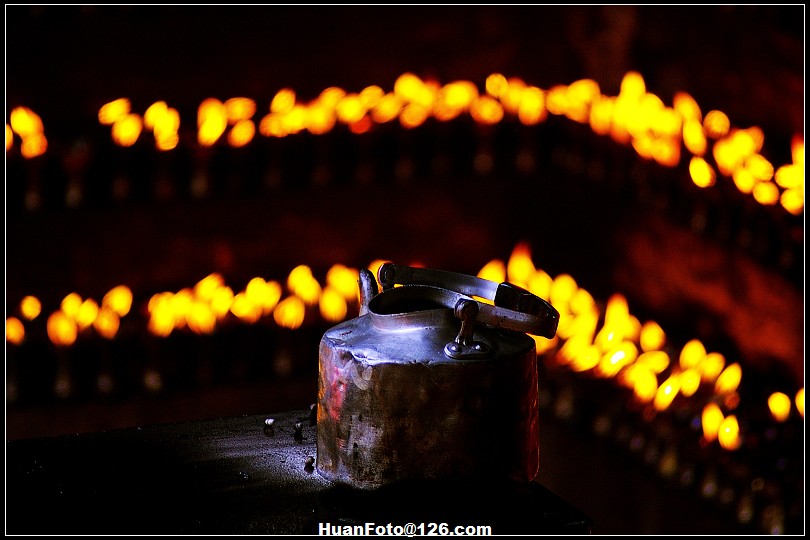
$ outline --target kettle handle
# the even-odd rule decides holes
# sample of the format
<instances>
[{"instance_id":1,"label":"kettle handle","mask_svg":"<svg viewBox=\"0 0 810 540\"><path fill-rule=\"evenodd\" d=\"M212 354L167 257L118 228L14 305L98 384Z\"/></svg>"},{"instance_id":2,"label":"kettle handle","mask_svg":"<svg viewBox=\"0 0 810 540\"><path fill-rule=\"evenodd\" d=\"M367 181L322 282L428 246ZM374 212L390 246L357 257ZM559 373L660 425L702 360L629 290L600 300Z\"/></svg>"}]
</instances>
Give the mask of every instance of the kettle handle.
<instances>
[{"instance_id":1,"label":"kettle handle","mask_svg":"<svg viewBox=\"0 0 810 540\"><path fill-rule=\"evenodd\" d=\"M496 327L541 336L550 339L555 336L559 320L559 312L547 301L516 285L506 282L500 284L474 276L447 271L397 265L392 263L385 263L378 269L378 280L384 291L398 285L424 285L437 287L457 292L468 297L477 304L477 311L457 305L454 311L458 317L465 321L468 313L473 312L475 321ZM490 300L493 304L477 301L476 297ZM459 300L458 304L470 302L466 300Z\"/></svg>"}]
</instances>

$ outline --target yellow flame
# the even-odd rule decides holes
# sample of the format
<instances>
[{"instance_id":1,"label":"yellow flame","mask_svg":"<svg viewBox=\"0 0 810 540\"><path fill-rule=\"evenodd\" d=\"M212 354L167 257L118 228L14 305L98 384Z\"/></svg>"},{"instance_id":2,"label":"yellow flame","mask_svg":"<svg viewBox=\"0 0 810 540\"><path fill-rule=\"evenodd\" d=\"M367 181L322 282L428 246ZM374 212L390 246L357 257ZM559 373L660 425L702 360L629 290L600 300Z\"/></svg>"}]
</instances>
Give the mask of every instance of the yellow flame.
<instances>
[{"instance_id":1,"label":"yellow flame","mask_svg":"<svg viewBox=\"0 0 810 540\"><path fill-rule=\"evenodd\" d=\"M36 296L28 295L23 297L20 303L20 311L23 317L28 320L33 320L38 317L41 312L42 305L40 301Z\"/></svg>"},{"instance_id":2,"label":"yellow flame","mask_svg":"<svg viewBox=\"0 0 810 540\"><path fill-rule=\"evenodd\" d=\"M774 181L781 187L786 189L799 187L804 185L804 166L797 164L788 164L780 167L774 172Z\"/></svg>"},{"instance_id":3,"label":"yellow flame","mask_svg":"<svg viewBox=\"0 0 810 540\"><path fill-rule=\"evenodd\" d=\"M299 297L308 305L315 305L318 301L321 291L321 287L318 281L314 277L310 267L302 264L294 268L288 276L287 285L290 291L295 295Z\"/></svg>"},{"instance_id":4,"label":"yellow flame","mask_svg":"<svg viewBox=\"0 0 810 540\"><path fill-rule=\"evenodd\" d=\"M234 294L232 289L227 286L220 286L215 289L210 299L210 307L217 320L221 320L227 315L231 308L232 303L234 299Z\"/></svg>"},{"instance_id":5,"label":"yellow flame","mask_svg":"<svg viewBox=\"0 0 810 540\"><path fill-rule=\"evenodd\" d=\"M326 278L326 282L329 287L340 294L347 301L357 300L358 294L358 285L359 273L357 270L349 268L341 264L335 264L327 271Z\"/></svg>"},{"instance_id":6,"label":"yellow flame","mask_svg":"<svg viewBox=\"0 0 810 540\"><path fill-rule=\"evenodd\" d=\"M741 445L742 440L741 440L738 421L735 415L731 415L725 418L724 418L719 427L718 434L717 434L720 445L727 450L737 450Z\"/></svg>"},{"instance_id":7,"label":"yellow flame","mask_svg":"<svg viewBox=\"0 0 810 540\"><path fill-rule=\"evenodd\" d=\"M41 133L34 133L23 138L21 145L21 154L24 158L29 159L37 157L45 153L48 147L48 143L46 137Z\"/></svg>"},{"instance_id":8,"label":"yellow flame","mask_svg":"<svg viewBox=\"0 0 810 540\"><path fill-rule=\"evenodd\" d=\"M270 313L280 300L282 293L282 289L281 284L275 281L266 281L260 277L254 277L248 283L245 290L245 294L250 301L261 308L262 314L266 315Z\"/></svg>"},{"instance_id":9,"label":"yellow flame","mask_svg":"<svg viewBox=\"0 0 810 540\"><path fill-rule=\"evenodd\" d=\"M637 357L637 350L634 344L628 341L622 341L619 345L608 351L603 355L599 362L598 367L599 374L605 377L612 377L619 373L621 369L633 363Z\"/></svg>"},{"instance_id":10,"label":"yellow flame","mask_svg":"<svg viewBox=\"0 0 810 540\"><path fill-rule=\"evenodd\" d=\"M305 128L311 133L317 135L325 134L335 127L336 117L334 109L318 103L308 108L305 123Z\"/></svg>"},{"instance_id":11,"label":"yellow flame","mask_svg":"<svg viewBox=\"0 0 810 540\"><path fill-rule=\"evenodd\" d=\"M255 101L249 98L237 97L228 99L223 103L226 110L226 115L229 123L236 124L241 121L251 119L256 112L257 108Z\"/></svg>"},{"instance_id":12,"label":"yellow flame","mask_svg":"<svg viewBox=\"0 0 810 540\"><path fill-rule=\"evenodd\" d=\"M118 119L113 123L111 132L114 142L120 146L127 147L133 146L137 141L143 129L143 121L139 115L130 113Z\"/></svg>"},{"instance_id":13,"label":"yellow flame","mask_svg":"<svg viewBox=\"0 0 810 540\"><path fill-rule=\"evenodd\" d=\"M596 133L600 135L606 135L610 133L613 121L615 106L615 100L605 96L600 96L592 103L591 108L589 122L591 129Z\"/></svg>"},{"instance_id":14,"label":"yellow flame","mask_svg":"<svg viewBox=\"0 0 810 540\"><path fill-rule=\"evenodd\" d=\"M95 300L87 298L81 303L75 317L75 321L80 329L85 329L92 325L98 313L99 309L98 303Z\"/></svg>"},{"instance_id":15,"label":"yellow flame","mask_svg":"<svg viewBox=\"0 0 810 540\"><path fill-rule=\"evenodd\" d=\"M216 290L224 285L224 279L222 275L216 272L208 275L196 283L194 287L194 293L197 297L206 301L210 301L213 297Z\"/></svg>"},{"instance_id":16,"label":"yellow flame","mask_svg":"<svg viewBox=\"0 0 810 540\"><path fill-rule=\"evenodd\" d=\"M30 136L44 133L44 127L41 118L32 110L26 107L19 106L12 109L10 115L10 123L12 130L24 139Z\"/></svg>"},{"instance_id":17,"label":"yellow flame","mask_svg":"<svg viewBox=\"0 0 810 540\"><path fill-rule=\"evenodd\" d=\"M133 300L133 294L129 287L123 285L119 285L109 290L102 298L102 307L108 308L120 317L123 317L128 314L131 308Z\"/></svg>"},{"instance_id":18,"label":"yellow flame","mask_svg":"<svg viewBox=\"0 0 810 540\"><path fill-rule=\"evenodd\" d=\"M721 353L715 352L711 352L706 355L698 364L696 367L701 374L701 380L704 382L713 383L715 382L725 366L725 358Z\"/></svg>"},{"instance_id":19,"label":"yellow flame","mask_svg":"<svg viewBox=\"0 0 810 540\"><path fill-rule=\"evenodd\" d=\"M283 88L277 92L275 96L272 99L270 105L270 111L273 113L286 113L291 111L296 103L296 95L295 91L289 88Z\"/></svg>"},{"instance_id":20,"label":"yellow flame","mask_svg":"<svg viewBox=\"0 0 810 540\"><path fill-rule=\"evenodd\" d=\"M346 124L351 124L360 120L366 113L367 109L360 95L351 93L344 96L336 105L335 110L337 119Z\"/></svg>"},{"instance_id":21,"label":"yellow flame","mask_svg":"<svg viewBox=\"0 0 810 540\"><path fill-rule=\"evenodd\" d=\"M558 275L552 280L549 292L550 302L555 307L560 310L568 311L570 302L578 288L577 283L571 275L563 273Z\"/></svg>"},{"instance_id":22,"label":"yellow flame","mask_svg":"<svg viewBox=\"0 0 810 540\"><path fill-rule=\"evenodd\" d=\"M642 326L640 332L640 346L643 352L653 351L662 349L666 341L666 337L664 331L658 323L654 321L647 321Z\"/></svg>"},{"instance_id":23,"label":"yellow flame","mask_svg":"<svg viewBox=\"0 0 810 540\"><path fill-rule=\"evenodd\" d=\"M734 363L727 366L719 375L715 383L715 392L722 394L729 394L736 391L741 381L742 373L741 367L738 363Z\"/></svg>"},{"instance_id":24,"label":"yellow flame","mask_svg":"<svg viewBox=\"0 0 810 540\"><path fill-rule=\"evenodd\" d=\"M780 204L790 213L794 215L799 215L803 212L804 206L804 191L803 187L801 189L793 188L784 191L780 197Z\"/></svg>"},{"instance_id":25,"label":"yellow flame","mask_svg":"<svg viewBox=\"0 0 810 540\"><path fill-rule=\"evenodd\" d=\"M499 73L492 73L485 79L485 89L488 94L496 98L500 98L506 91L508 87L508 82L505 76Z\"/></svg>"},{"instance_id":26,"label":"yellow flame","mask_svg":"<svg viewBox=\"0 0 810 540\"><path fill-rule=\"evenodd\" d=\"M143 124L146 129L154 130L156 125L160 122L162 117L166 115L168 111L168 104L164 101L158 101L148 107L143 116Z\"/></svg>"},{"instance_id":27,"label":"yellow flame","mask_svg":"<svg viewBox=\"0 0 810 540\"><path fill-rule=\"evenodd\" d=\"M251 120L239 120L229 132L227 137L228 143L231 147L237 148L246 146L255 136L256 128L254 122Z\"/></svg>"},{"instance_id":28,"label":"yellow flame","mask_svg":"<svg viewBox=\"0 0 810 540\"><path fill-rule=\"evenodd\" d=\"M791 406L791 401L788 395L781 392L773 392L768 398L768 406L773 417L778 422L785 422L789 417Z\"/></svg>"},{"instance_id":29,"label":"yellow flame","mask_svg":"<svg viewBox=\"0 0 810 540\"><path fill-rule=\"evenodd\" d=\"M57 346L64 347L72 345L77 340L77 327L72 317L61 311L56 311L50 315L47 321L47 333L52 343Z\"/></svg>"},{"instance_id":30,"label":"yellow flame","mask_svg":"<svg viewBox=\"0 0 810 540\"><path fill-rule=\"evenodd\" d=\"M711 138L718 139L728 134L730 127L730 120L726 114L717 110L710 110L705 117L703 123L706 134Z\"/></svg>"},{"instance_id":31,"label":"yellow flame","mask_svg":"<svg viewBox=\"0 0 810 540\"><path fill-rule=\"evenodd\" d=\"M106 339L113 339L119 330L120 324L119 316L112 308L103 306L99 309L98 313L93 322L93 326L97 333Z\"/></svg>"},{"instance_id":32,"label":"yellow flame","mask_svg":"<svg viewBox=\"0 0 810 540\"><path fill-rule=\"evenodd\" d=\"M429 110L432 105L434 97L430 87L426 83L413 73L404 73L396 79L394 86L394 93L402 99L403 101L420 105L424 108Z\"/></svg>"},{"instance_id":33,"label":"yellow flame","mask_svg":"<svg viewBox=\"0 0 810 540\"><path fill-rule=\"evenodd\" d=\"M680 393L686 397L690 397L696 393L700 385L701 379L701 374L696 368L688 368L681 372L679 376Z\"/></svg>"},{"instance_id":34,"label":"yellow flame","mask_svg":"<svg viewBox=\"0 0 810 540\"><path fill-rule=\"evenodd\" d=\"M10 125L6 123L5 133L6 135L6 151L8 152L13 146L14 136L13 131Z\"/></svg>"},{"instance_id":35,"label":"yellow flame","mask_svg":"<svg viewBox=\"0 0 810 540\"><path fill-rule=\"evenodd\" d=\"M417 103L409 103L404 106L399 115L400 123L405 129L411 129L422 125L427 119L429 115L429 109Z\"/></svg>"},{"instance_id":36,"label":"yellow flame","mask_svg":"<svg viewBox=\"0 0 810 540\"><path fill-rule=\"evenodd\" d=\"M683 91L675 92L673 99L673 107L682 118L686 121L693 121L702 122L702 113L698 104L694 98L689 94Z\"/></svg>"},{"instance_id":37,"label":"yellow flame","mask_svg":"<svg viewBox=\"0 0 810 540\"><path fill-rule=\"evenodd\" d=\"M244 321L252 324L259 320L264 312L264 308L259 302L261 301L263 292L256 292L257 287L262 287L254 285L252 293L244 292L237 293L234 297L229 309L235 316ZM257 280L262 278L253 278Z\"/></svg>"},{"instance_id":38,"label":"yellow flame","mask_svg":"<svg viewBox=\"0 0 810 540\"><path fill-rule=\"evenodd\" d=\"M701 157L706 153L708 143L704 132L702 123L698 120L685 120L683 126L682 134L684 145L693 155Z\"/></svg>"},{"instance_id":39,"label":"yellow flame","mask_svg":"<svg viewBox=\"0 0 810 540\"><path fill-rule=\"evenodd\" d=\"M760 182L755 185L752 192L755 200L763 205L773 205L780 201L780 195L778 187L772 182Z\"/></svg>"},{"instance_id":40,"label":"yellow flame","mask_svg":"<svg viewBox=\"0 0 810 540\"><path fill-rule=\"evenodd\" d=\"M749 170L745 168L736 168L732 174L732 178L737 188L741 193L748 194L752 192L757 182L757 180Z\"/></svg>"},{"instance_id":41,"label":"yellow flame","mask_svg":"<svg viewBox=\"0 0 810 540\"><path fill-rule=\"evenodd\" d=\"M206 98L199 104L197 115L197 128L198 126L197 140L201 146L211 146L215 144L226 130L228 122L227 110L224 104L216 98Z\"/></svg>"},{"instance_id":42,"label":"yellow flame","mask_svg":"<svg viewBox=\"0 0 810 540\"><path fill-rule=\"evenodd\" d=\"M797 391L794 401L797 409L800 415L804 418L804 398L805 394L804 387L803 387Z\"/></svg>"},{"instance_id":43,"label":"yellow flame","mask_svg":"<svg viewBox=\"0 0 810 540\"><path fill-rule=\"evenodd\" d=\"M717 437L720 426L724 419L723 413L719 406L714 402L710 402L704 406L701 416L701 420L704 439L708 442L713 442Z\"/></svg>"},{"instance_id":44,"label":"yellow flame","mask_svg":"<svg viewBox=\"0 0 810 540\"><path fill-rule=\"evenodd\" d=\"M632 389L637 400L643 403L648 403L654 399L658 388L656 373L643 364L635 363L622 372L621 377L621 382L626 386Z\"/></svg>"},{"instance_id":45,"label":"yellow flame","mask_svg":"<svg viewBox=\"0 0 810 540\"><path fill-rule=\"evenodd\" d=\"M693 156L690 161L689 166L690 177L695 185L702 188L709 187L715 184L716 174L714 170L706 160L698 156Z\"/></svg>"},{"instance_id":46,"label":"yellow flame","mask_svg":"<svg viewBox=\"0 0 810 540\"><path fill-rule=\"evenodd\" d=\"M300 327L304 320L305 314L305 305L303 300L297 296L289 296L278 303L273 312L273 316L276 323L283 328L296 329Z\"/></svg>"},{"instance_id":47,"label":"yellow flame","mask_svg":"<svg viewBox=\"0 0 810 540\"><path fill-rule=\"evenodd\" d=\"M332 322L337 322L342 320L346 317L347 311L347 306L346 301L342 293L331 287L327 286L320 297L319 302L319 308L321 316L326 320Z\"/></svg>"},{"instance_id":48,"label":"yellow flame","mask_svg":"<svg viewBox=\"0 0 810 540\"><path fill-rule=\"evenodd\" d=\"M679 364L683 369L694 368L706 356L707 352L703 343L696 339L692 339L683 346L679 358Z\"/></svg>"},{"instance_id":49,"label":"yellow flame","mask_svg":"<svg viewBox=\"0 0 810 540\"><path fill-rule=\"evenodd\" d=\"M775 172L773 164L760 154L755 154L750 156L745 160L744 167L757 181L767 181L773 179Z\"/></svg>"},{"instance_id":50,"label":"yellow flame","mask_svg":"<svg viewBox=\"0 0 810 540\"><path fill-rule=\"evenodd\" d=\"M103 105L99 110L98 115L99 122L103 125L111 125L131 112L131 104L129 99L125 98L120 98Z\"/></svg>"},{"instance_id":51,"label":"yellow flame","mask_svg":"<svg viewBox=\"0 0 810 540\"><path fill-rule=\"evenodd\" d=\"M72 292L65 296L60 304L60 308L63 314L74 320L77 316L82 303L82 298L78 293Z\"/></svg>"},{"instance_id":52,"label":"yellow flame","mask_svg":"<svg viewBox=\"0 0 810 540\"><path fill-rule=\"evenodd\" d=\"M21 320L13 316L6 319L6 341L15 345L19 345L24 341L25 335L25 329Z\"/></svg>"},{"instance_id":53,"label":"yellow flame","mask_svg":"<svg viewBox=\"0 0 810 540\"><path fill-rule=\"evenodd\" d=\"M542 270L538 269L531 277L527 286L528 290L537 296L549 301L553 280L549 274ZM486 267L479 273L479 277L486 268ZM487 273L491 272L491 269L486 269Z\"/></svg>"},{"instance_id":54,"label":"yellow flame","mask_svg":"<svg viewBox=\"0 0 810 540\"><path fill-rule=\"evenodd\" d=\"M652 351L643 352L638 358L636 362L647 367L656 374L660 374L669 367L670 361L669 355L665 351L656 350Z\"/></svg>"},{"instance_id":55,"label":"yellow flame","mask_svg":"<svg viewBox=\"0 0 810 540\"><path fill-rule=\"evenodd\" d=\"M530 278L536 270L531 257L531 250L528 242L520 242L514 247L507 264L507 279L512 283L524 287L526 286Z\"/></svg>"},{"instance_id":56,"label":"yellow flame","mask_svg":"<svg viewBox=\"0 0 810 540\"><path fill-rule=\"evenodd\" d=\"M659 411L663 411L669 407L677 395L680 389L679 377L676 375L670 375L659 387L656 392L653 402L654 408Z\"/></svg>"},{"instance_id":57,"label":"yellow flame","mask_svg":"<svg viewBox=\"0 0 810 540\"><path fill-rule=\"evenodd\" d=\"M404 106L404 104L401 98L395 94L391 93L382 96L376 106L373 107L370 112L372 118L375 122L380 124L392 121L398 117Z\"/></svg>"},{"instance_id":58,"label":"yellow flame","mask_svg":"<svg viewBox=\"0 0 810 540\"><path fill-rule=\"evenodd\" d=\"M470 109L470 114L475 121L484 124L495 124L503 120L504 112L502 105L490 96L484 95L474 101Z\"/></svg>"},{"instance_id":59,"label":"yellow flame","mask_svg":"<svg viewBox=\"0 0 810 540\"><path fill-rule=\"evenodd\" d=\"M485 264L477 273L477 277L491 281L501 283L506 281L506 265L502 260L494 259Z\"/></svg>"},{"instance_id":60,"label":"yellow flame","mask_svg":"<svg viewBox=\"0 0 810 540\"><path fill-rule=\"evenodd\" d=\"M188 313L186 316L186 321L189 329L198 334L210 334L214 331L216 323L216 315L210 305L203 301L197 300L192 302Z\"/></svg>"}]
</instances>

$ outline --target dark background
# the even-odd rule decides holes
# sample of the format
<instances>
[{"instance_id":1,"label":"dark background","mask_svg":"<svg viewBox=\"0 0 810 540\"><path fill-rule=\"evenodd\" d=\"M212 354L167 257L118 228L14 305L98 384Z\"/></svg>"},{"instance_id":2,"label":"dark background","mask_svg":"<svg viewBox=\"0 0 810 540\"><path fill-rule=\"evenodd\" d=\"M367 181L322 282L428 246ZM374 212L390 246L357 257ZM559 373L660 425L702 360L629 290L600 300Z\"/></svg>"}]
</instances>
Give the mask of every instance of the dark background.
<instances>
[{"instance_id":1,"label":"dark background","mask_svg":"<svg viewBox=\"0 0 810 540\"><path fill-rule=\"evenodd\" d=\"M373 83L388 91L405 71L445 83L463 78L481 86L489 73L499 72L545 89L589 77L596 80L604 95L617 95L622 78L631 69L642 74L649 90L668 104L677 91L688 91L704 110L722 109L738 127L760 126L766 135L764 154L776 163L788 163L790 138L804 132L804 6L6 6L6 111L23 104L42 116L50 146L43 164L47 205L36 214L21 210L18 185L33 166L6 152L6 311L9 316L23 294L36 294L50 307L71 290L96 298L115 284L127 283L144 302L151 293L188 286L215 270L237 283L255 275L282 278L295 265L306 262L322 272L336 261L359 267L381 257L474 273L491 258L507 258L516 241L529 240L538 265L553 275L569 272L601 301L617 290L628 295L636 312L659 321L681 343L695 335L784 387L803 387L803 217L760 207L726 186L704 193L682 185L684 170L670 171L641 161L583 127L553 118L537 133L506 125L484 135L462 122L407 132L391 125L360 141L337 132L327 136L333 157L323 158L313 137L269 142L259 136L247 152L219 150L214 177L251 179L270 156L285 155L285 184L276 192L257 197L247 181L236 193L224 187L205 200L141 198L119 206L100 195L71 210L60 202L66 159L78 146L88 151L88 178L101 185L108 180L93 164L114 162L124 154L110 145L108 129L97 124L98 107L114 99L129 96L137 113L159 99L178 109L185 129L193 132L197 106L204 98L244 96L257 100L259 118L279 88L291 88L306 102L331 85L355 92ZM139 361L151 355L174 360L175 384L158 397L129 389L110 402L84 396L63 403L33 391L30 401L6 406L7 440L307 407L315 398L315 364L311 351L325 327L317 325L295 333L235 330L205 341L180 338L146 346L136 332L111 346L116 354ZM759 532L760 523L741 524L732 509L709 504L674 482L665 482L629 453L619 435L615 444L590 433L588 420L564 421L546 408L540 481L594 518L596 534ZM478 179L467 163L487 135L506 163L523 137L537 152L538 170L527 180L504 168ZM152 176L167 169L182 185L190 158L181 147L165 160L144 144L134 150L124 165ZM696 293L688 253L721 253L721 268L708 268L714 290ZM647 233L661 249L654 263L633 265L615 254L628 254ZM418 174L405 186L393 182L390 162L404 153L416 160ZM334 170L335 184L321 188L303 180L311 171L313 155ZM244 357L253 369L248 377L217 379L224 363ZM429 160L444 148L458 161L446 178L435 175ZM368 161L378 172L371 186L340 179ZM758 318L782 322L777 335L748 331ZM202 375L177 358L206 359L214 365ZM729 289L738 295L728 310L716 308L716 297ZM282 376L274 367L285 354L297 359L292 372ZM585 394L582 384L566 380L545 388L557 398L569 384ZM644 181L655 182L649 198L627 194ZM701 210L711 225L698 232L691 225ZM44 345L26 350L28 360L48 356ZM121 380L137 387L139 374L122 369ZM666 268L671 296L658 294ZM746 294L740 283L756 284L762 295ZM31 382L46 372L29 365ZM731 233L716 224L730 221Z\"/></svg>"}]
</instances>

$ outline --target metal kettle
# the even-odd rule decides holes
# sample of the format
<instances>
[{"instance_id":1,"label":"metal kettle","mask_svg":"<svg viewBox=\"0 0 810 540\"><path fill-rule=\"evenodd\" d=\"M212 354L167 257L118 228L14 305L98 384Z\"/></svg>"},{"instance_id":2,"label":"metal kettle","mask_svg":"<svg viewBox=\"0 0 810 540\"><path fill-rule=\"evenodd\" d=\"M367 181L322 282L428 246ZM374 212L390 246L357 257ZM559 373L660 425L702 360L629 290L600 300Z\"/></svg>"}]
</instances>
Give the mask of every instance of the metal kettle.
<instances>
[{"instance_id":1,"label":"metal kettle","mask_svg":"<svg viewBox=\"0 0 810 540\"><path fill-rule=\"evenodd\" d=\"M329 480L361 489L372 489L405 480L460 478L505 479L530 482L537 474L539 466L538 389L535 342L527 333L552 338L556 333L560 313L546 301L517 286L451 272L384 263L378 270L379 286L371 270L361 270L359 278L360 316L328 329L320 341L317 422L317 472Z\"/></svg>"}]
</instances>

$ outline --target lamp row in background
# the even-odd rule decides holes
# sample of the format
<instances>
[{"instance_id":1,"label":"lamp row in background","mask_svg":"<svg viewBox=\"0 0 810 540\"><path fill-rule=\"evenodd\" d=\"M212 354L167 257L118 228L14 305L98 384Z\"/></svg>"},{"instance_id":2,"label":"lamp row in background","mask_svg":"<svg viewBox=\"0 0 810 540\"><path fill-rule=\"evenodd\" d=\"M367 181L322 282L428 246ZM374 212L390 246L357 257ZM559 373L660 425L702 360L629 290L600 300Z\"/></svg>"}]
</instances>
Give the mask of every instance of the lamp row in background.
<instances>
[{"instance_id":1,"label":"lamp row in background","mask_svg":"<svg viewBox=\"0 0 810 540\"><path fill-rule=\"evenodd\" d=\"M397 78L390 93L375 84L353 93L333 86L324 90L314 100L302 101L293 88L280 89L272 99L267 113L259 115L256 101L250 98L206 99L198 106L195 132L181 131L180 112L163 101L154 102L141 114L133 110L130 98L119 98L101 106L97 121L110 128L112 140L121 147L131 147L149 131L158 152L170 152L182 143L201 149L223 144L236 148L251 144L257 133L272 139L304 133L324 135L341 125L358 136L379 125L398 121L403 129L414 129L429 121L448 122L467 114L480 126L497 124L509 118L529 127L544 122L550 114L590 126L594 133L612 138L618 144L629 145L643 158L671 168L687 159L691 182L704 189L715 184L719 175L731 179L738 190L766 206L778 205L792 215L800 215L804 208L804 136L794 135L787 160L777 164L763 154L765 135L759 127L734 128L726 114L716 109L705 113L687 92L677 92L670 108L657 96L648 92L641 74L629 71L623 78L618 97L602 95L597 82L587 79L543 89L497 73L487 76L482 93L474 82L460 81L443 84L406 73ZM17 147L25 159L36 159L49 149L43 120L27 106L13 107L6 128L6 153Z\"/></svg>"}]
</instances>

